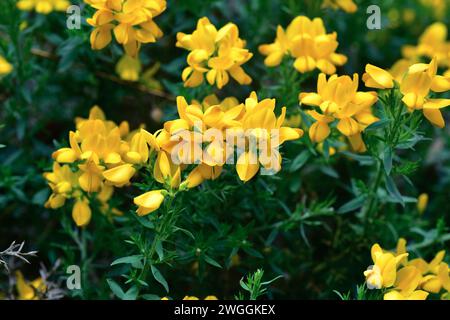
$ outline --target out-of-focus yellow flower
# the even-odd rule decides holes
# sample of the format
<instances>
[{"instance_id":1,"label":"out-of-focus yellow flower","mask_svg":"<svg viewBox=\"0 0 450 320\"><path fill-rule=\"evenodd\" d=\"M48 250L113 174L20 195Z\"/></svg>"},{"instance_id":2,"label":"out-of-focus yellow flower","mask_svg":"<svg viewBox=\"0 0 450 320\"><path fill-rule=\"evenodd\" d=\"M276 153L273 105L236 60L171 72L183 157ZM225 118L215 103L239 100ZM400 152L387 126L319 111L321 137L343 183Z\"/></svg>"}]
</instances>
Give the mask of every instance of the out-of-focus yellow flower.
<instances>
[{"instance_id":1,"label":"out-of-focus yellow flower","mask_svg":"<svg viewBox=\"0 0 450 320\"><path fill-rule=\"evenodd\" d=\"M186 296L182 299L185 300L199 300L199 298L195 296ZM217 300L219 299L215 296L211 295L206 297L202 300Z\"/></svg>"},{"instance_id":2,"label":"out-of-focus yellow flower","mask_svg":"<svg viewBox=\"0 0 450 320\"><path fill-rule=\"evenodd\" d=\"M28 11L34 10L38 13L44 14L48 14L54 11L65 11L70 6L70 2L67 0L19 0L17 3L17 7L19 10Z\"/></svg>"},{"instance_id":3,"label":"out-of-focus yellow flower","mask_svg":"<svg viewBox=\"0 0 450 320\"><path fill-rule=\"evenodd\" d=\"M439 66L446 67L450 67L450 58L449 54L450 50L450 42L446 41L448 32L445 23L437 22L429 26L420 37L417 46L406 45L402 49L402 53L405 58L409 60L418 60L419 57L425 57L431 59L436 59Z\"/></svg>"},{"instance_id":4,"label":"out-of-focus yellow flower","mask_svg":"<svg viewBox=\"0 0 450 320\"><path fill-rule=\"evenodd\" d=\"M426 6L430 7L432 9L432 13L439 19L442 19L447 11L447 1L445 0L421 0L421 3Z\"/></svg>"},{"instance_id":5,"label":"out-of-focus yellow flower","mask_svg":"<svg viewBox=\"0 0 450 320\"><path fill-rule=\"evenodd\" d=\"M156 17L166 10L166 0L127 0L121 1L99 0L88 0L87 3L97 10L93 17L86 21L95 28L91 34L90 40L92 49L97 50L101 50L112 41L112 31L118 44L122 44L127 54L132 57L136 57L142 44L156 42L157 39L162 37L163 33L153 20Z\"/></svg>"},{"instance_id":6,"label":"out-of-focus yellow flower","mask_svg":"<svg viewBox=\"0 0 450 320\"><path fill-rule=\"evenodd\" d=\"M47 289L46 285L42 278L38 278L30 282L25 280L23 274L18 270L15 275L16 275L16 287L18 294L18 300L38 300L40 295L44 293Z\"/></svg>"},{"instance_id":7,"label":"out-of-focus yellow flower","mask_svg":"<svg viewBox=\"0 0 450 320\"><path fill-rule=\"evenodd\" d=\"M428 96L430 91L437 92L444 92L450 90L450 79L437 75L437 60L433 59L429 64L420 63L410 66L400 85L400 90L403 95L402 100L411 112L415 110L422 110L424 115L430 122L436 126L443 128L445 125L440 109L450 105L450 99L430 99Z\"/></svg>"},{"instance_id":8,"label":"out-of-focus yellow flower","mask_svg":"<svg viewBox=\"0 0 450 320\"><path fill-rule=\"evenodd\" d=\"M119 75L121 79L129 81L137 81L139 80L139 76L141 72L142 66L141 68L141 63L138 57L134 58L125 54L119 61L116 66L116 71Z\"/></svg>"},{"instance_id":9,"label":"out-of-focus yellow flower","mask_svg":"<svg viewBox=\"0 0 450 320\"><path fill-rule=\"evenodd\" d=\"M389 72L397 83L401 83L404 77L404 76L407 72L409 67L415 63L417 62L415 61L414 61L406 59L400 59L390 68L388 72Z\"/></svg>"},{"instance_id":10,"label":"out-of-focus yellow flower","mask_svg":"<svg viewBox=\"0 0 450 320\"><path fill-rule=\"evenodd\" d=\"M299 128L302 122L302 119L301 114L296 114L288 117L287 116L285 120L284 119L283 126L291 127L294 127Z\"/></svg>"},{"instance_id":11,"label":"out-of-focus yellow flower","mask_svg":"<svg viewBox=\"0 0 450 320\"><path fill-rule=\"evenodd\" d=\"M356 12L358 8L356 4L351 0L324 0L323 3L322 7L326 7L330 8L335 9L335 10L340 9L348 13L354 13Z\"/></svg>"},{"instance_id":12,"label":"out-of-focus yellow flower","mask_svg":"<svg viewBox=\"0 0 450 320\"><path fill-rule=\"evenodd\" d=\"M337 119L337 128L339 132L348 138L354 147L355 151L361 151L365 150L364 144L361 137L361 132L369 125L379 120L372 113L371 108L377 100L377 94L374 92L362 92L358 91L358 75L354 74L353 79L348 76L341 76L333 75L327 80L324 73L319 75L317 87L317 93L300 93L299 99L302 104L315 107L319 109L321 113L315 110L306 111L315 121L311 126L309 130L310 139L314 142L322 142L331 134L330 124Z\"/></svg>"},{"instance_id":13,"label":"out-of-focus yellow flower","mask_svg":"<svg viewBox=\"0 0 450 320\"><path fill-rule=\"evenodd\" d=\"M13 67L4 57L0 56L0 76L6 75L10 73L13 69Z\"/></svg>"},{"instance_id":14,"label":"out-of-focus yellow flower","mask_svg":"<svg viewBox=\"0 0 450 320\"><path fill-rule=\"evenodd\" d=\"M426 210L429 198L428 194L424 193L423 193L421 194L420 194L417 200L417 208L420 214L423 214L425 211Z\"/></svg>"},{"instance_id":15,"label":"out-of-focus yellow flower","mask_svg":"<svg viewBox=\"0 0 450 320\"><path fill-rule=\"evenodd\" d=\"M161 205L164 200L164 195L166 191L164 190L152 190L134 198L134 203L139 207L136 211L139 216L144 216L158 209Z\"/></svg>"},{"instance_id":16,"label":"out-of-focus yellow flower","mask_svg":"<svg viewBox=\"0 0 450 320\"><path fill-rule=\"evenodd\" d=\"M297 16L289 25L285 31L281 26L278 26L276 38L274 43L259 46L260 53L266 56L265 64L270 67L278 66L285 55L290 55L295 59L294 66L299 72L303 73L311 71L317 68L324 73L329 74L333 74L337 71L335 65L340 66L346 63L347 57L341 54L334 53L338 46L336 31L327 35L322 19L318 18L311 20L307 17L303 16Z\"/></svg>"},{"instance_id":17,"label":"out-of-focus yellow flower","mask_svg":"<svg viewBox=\"0 0 450 320\"><path fill-rule=\"evenodd\" d=\"M239 37L239 29L235 24L229 23L218 30L206 17L200 19L197 24L197 28L192 34L178 33L176 46L190 51L187 60L189 66L184 69L182 73L182 78L186 87L195 87L201 85L204 81L205 76L210 85L215 85L220 89L226 85L229 81L229 76L235 79L239 84L243 85L250 84L252 80L245 72L241 66L254 56L245 47L246 42Z\"/></svg>"},{"instance_id":18,"label":"out-of-focus yellow flower","mask_svg":"<svg viewBox=\"0 0 450 320\"><path fill-rule=\"evenodd\" d=\"M394 87L394 78L389 72L385 70L370 64L366 64L365 71L366 71L363 75L362 79L367 87L371 88L382 89L390 89Z\"/></svg>"}]
</instances>

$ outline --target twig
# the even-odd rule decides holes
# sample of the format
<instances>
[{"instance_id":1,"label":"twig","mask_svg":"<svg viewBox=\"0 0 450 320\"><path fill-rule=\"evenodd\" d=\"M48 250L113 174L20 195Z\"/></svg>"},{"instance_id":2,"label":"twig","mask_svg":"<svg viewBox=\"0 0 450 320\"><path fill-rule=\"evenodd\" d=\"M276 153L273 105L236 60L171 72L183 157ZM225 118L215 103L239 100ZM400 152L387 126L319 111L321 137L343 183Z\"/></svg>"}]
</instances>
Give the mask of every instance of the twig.
<instances>
[{"instance_id":1,"label":"twig","mask_svg":"<svg viewBox=\"0 0 450 320\"><path fill-rule=\"evenodd\" d=\"M22 250L25 243L25 242L19 243L21 244L16 244L14 240L9 247L5 250L1 252L0 253L0 264L1 266L2 264L9 273L9 268L7 263L5 260L5 256L14 257L18 258L27 263L30 264L26 257L29 256L36 256L37 252L38 251L22 252Z\"/></svg>"}]
</instances>

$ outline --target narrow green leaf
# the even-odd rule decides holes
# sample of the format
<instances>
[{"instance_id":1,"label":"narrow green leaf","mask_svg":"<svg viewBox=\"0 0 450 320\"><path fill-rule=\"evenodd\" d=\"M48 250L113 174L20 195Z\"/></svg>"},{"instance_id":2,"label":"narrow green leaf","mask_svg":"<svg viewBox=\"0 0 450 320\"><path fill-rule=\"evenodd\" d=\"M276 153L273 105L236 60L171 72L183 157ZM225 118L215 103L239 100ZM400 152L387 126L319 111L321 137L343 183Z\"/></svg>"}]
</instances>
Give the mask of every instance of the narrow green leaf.
<instances>
[{"instance_id":1,"label":"narrow green leaf","mask_svg":"<svg viewBox=\"0 0 450 320\"><path fill-rule=\"evenodd\" d=\"M350 212L358 209L361 208L366 200L366 196L364 195L359 195L359 196L349 201L340 207L337 211L338 214L342 214Z\"/></svg>"},{"instance_id":2,"label":"narrow green leaf","mask_svg":"<svg viewBox=\"0 0 450 320\"><path fill-rule=\"evenodd\" d=\"M204 258L205 262L206 262L211 265L219 268L222 268L222 266L216 261L212 258L206 255L204 255Z\"/></svg>"},{"instance_id":3,"label":"narrow green leaf","mask_svg":"<svg viewBox=\"0 0 450 320\"><path fill-rule=\"evenodd\" d=\"M134 264L140 262L143 258L143 256L141 255L132 255L130 256L123 257L115 260L111 263L111 266L119 264Z\"/></svg>"},{"instance_id":4,"label":"narrow green leaf","mask_svg":"<svg viewBox=\"0 0 450 320\"><path fill-rule=\"evenodd\" d=\"M302 152L292 161L292 162L289 169L290 172L294 172L300 169L308 160L310 156L310 153L306 150Z\"/></svg>"},{"instance_id":5,"label":"narrow green leaf","mask_svg":"<svg viewBox=\"0 0 450 320\"><path fill-rule=\"evenodd\" d=\"M168 291L169 293L169 289L168 284L164 277L157 268L153 265L151 265L151 269L153 276L157 282L158 282L163 286L167 293Z\"/></svg>"},{"instance_id":6,"label":"narrow green leaf","mask_svg":"<svg viewBox=\"0 0 450 320\"><path fill-rule=\"evenodd\" d=\"M123 298L125 294L119 284L117 284L114 280L110 279L107 279L107 282L109 286L112 291L118 298L123 299Z\"/></svg>"}]
</instances>

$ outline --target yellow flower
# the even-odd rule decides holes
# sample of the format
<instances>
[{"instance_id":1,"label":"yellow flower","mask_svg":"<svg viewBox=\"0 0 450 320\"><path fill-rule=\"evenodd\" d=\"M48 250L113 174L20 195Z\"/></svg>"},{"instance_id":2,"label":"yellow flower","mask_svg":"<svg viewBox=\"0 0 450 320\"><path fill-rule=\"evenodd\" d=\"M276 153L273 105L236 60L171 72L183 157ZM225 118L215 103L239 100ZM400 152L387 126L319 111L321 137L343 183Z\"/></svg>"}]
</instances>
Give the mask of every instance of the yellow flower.
<instances>
[{"instance_id":1,"label":"yellow flower","mask_svg":"<svg viewBox=\"0 0 450 320\"><path fill-rule=\"evenodd\" d=\"M239 29L235 24L229 23L218 30L209 20L205 17L200 19L197 24L197 28L192 34L178 33L176 46L190 51L187 60L189 66L184 69L182 73L182 79L186 87L196 87L203 83L205 76L210 85L216 84L219 89L225 86L229 81L229 76L235 79L239 84L243 85L250 84L252 80L245 72L242 65L252 58L252 54L245 47L245 41L239 38Z\"/></svg>"},{"instance_id":2,"label":"yellow flower","mask_svg":"<svg viewBox=\"0 0 450 320\"><path fill-rule=\"evenodd\" d=\"M140 61L138 57L134 58L129 56L125 54L119 61L116 66L116 71L119 75L121 79L129 81L138 81L141 70L141 65Z\"/></svg>"},{"instance_id":3,"label":"yellow flower","mask_svg":"<svg viewBox=\"0 0 450 320\"><path fill-rule=\"evenodd\" d=\"M162 37L163 33L153 20L157 16L166 10L166 0L128 0L120 1L92 0L87 3L97 10L92 18L87 19L87 22L95 28L91 34L90 40L92 49L96 50L100 50L107 46L111 41L113 32L117 42L123 46L127 55L136 58L142 43L151 43Z\"/></svg>"},{"instance_id":4,"label":"yellow flower","mask_svg":"<svg viewBox=\"0 0 450 320\"><path fill-rule=\"evenodd\" d=\"M53 171L51 172L44 173L44 177L48 182L49 187L52 189L52 193L50 197L45 204L45 207L49 208L56 209L64 205L66 199L71 197L72 191L78 187L78 182L79 174L73 172L68 165L60 166L57 162L53 162Z\"/></svg>"},{"instance_id":5,"label":"yellow flower","mask_svg":"<svg viewBox=\"0 0 450 320\"><path fill-rule=\"evenodd\" d=\"M72 217L77 226L80 227L86 226L90 222L92 213L87 200L77 200L74 205L72 211Z\"/></svg>"},{"instance_id":6,"label":"yellow flower","mask_svg":"<svg viewBox=\"0 0 450 320\"><path fill-rule=\"evenodd\" d=\"M69 147L60 148L51 155L55 161L53 165L53 172L44 173L44 176L53 192L44 206L55 209L64 205L67 199L75 199L75 204L72 211L73 218L78 226L83 226L89 223L91 215L91 210L87 201L85 192L90 193L89 197L94 197L101 203L98 207L102 213L122 214L117 208L111 208L108 202L114 191L113 187L121 187L129 184L136 171L135 166L144 165L149 159L154 150L159 151L159 146L155 137L144 129L136 130L130 133L128 122L122 122L118 127L114 122L106 120L104 113L98 106L91 108L88 119L79 118L75 120L77 130L69 133ZM69 163L61 166L60 163Z\"/></svg>"},{"instance_id":7,"label":"yellow flower","mask_svg":"<svg viewBox=\"0 0 450 320\"><path fill-rule=\"evenodd\" d=\"M132 163L139 164L147 162L151 153L155 150L159 152L160 149L155 137L147 131L141 128L139 131L132 135L131 141L129 143L129 149L126 153L124 158L127 162Z\"/></svg>"},{"instance_id":8,"label":"yellow flower","mask_svg":"<svg viewBox=\"0 0 450 320\"><path fill-rule=\"evenodd\" d=\"M411 60L418 60L419 57L425 57L431 59L435 58L439 66L446 67L450 67L450 58L448 53L450 50L450 42L446 41L448 30L447 32L447 27L444 23L436 22L429 26L419 38L419 42L417 46L404 46L402 49L402 53L405 58Z\"/></svg>"},{"instance_id":9,"label":"yellow flower","mask_svg":"<svg viewBox=\"0 0 450 320\"><path fill-rule=\"evenodd\" d=\"M331 134L330 124L336 120L338 121L336 127L344 136L348 137L355 151L364 151L365 147L360 134L369 125L379 120L372 113L371 108L377 100L377 94L374 92L362 92L358 91L358 75L354 74L353 79L348 76L341 76L333 75L327 80L324 73L319 75L317 87L317 93L300 93L299 99L302 104L319 108L321 113L314 110L306 111L315 121L309 130L310 139L314 142L322 142Z\"/></svg>"},{"instance_id":10,"label":"yellow flower","mask_svg":"<svg viewBox=\"0 0 450 320\"><path fill-rule=\"evenodd\" d=\"M199 300L199 298L195 296L190 296L186 295L183 299L184 300ZM205 297L204 300L217 300L219 299L215 296L212 295Z\"/></svg>"},{"instance_id":11,"label":"yellow flower","mask_svg":"<svg viewBox=\"0 0 450 320\"><path fill-rule=\"evenodd\" d=\"M384 296L384 300L424 300L428 297L428 293L422 290L416 290L418 286L422 279L422 276L420 272L416 267L412 266L407 266L400 269L397 273L396 280L394 285L394 289L388 292Z\"/></svg>"},{"instance_id":12,"label":"yellow flower","mask_svg":"<svg viewBox=\"0 0 450 320\"><path fill-rule=\"evenodd\" d=\"M158 153L158 155L154 167L153 175L156 181L165 184L167 183L171 188L178 188L180 184L181 180L181 171L180 166L174 164L169 156L166 152L162 151Z\"/></svg>"},{"instance_id":13,"label":"yellow flower","mask_svg":"<svg viewBox=\"0 0 450 320\"><path fill-rule=\"evenodd\" d=\"M373 65L367 64L365 68L366 73L364 73L362 79L367 87L379 89L389 89L394 87L394 80L392 75L387 71Z\"/></svg>"},{"instance_id":14,"label":"yellow flower","mask_svg":"<svg viewBox=\"0 0 450 320\"><path fill-rule=\"evenodd\" d=\"M409 254L405 253L397 256L389 252L383 252L382 248L378 244L374 244L371 249L372 258L374 265L370 268L364 272L366 278L366 282L369 288L374 288L379 289L384 288L388 288L394 285L397 277L397 266L403 258Z\"/></svg>"},{"instance_id":15,"label":"yellow flower","mask_svg":"<svg viewBox=\"0 0 450 320\"><path fill-rule=\"evenodd\" d=\"M355 13L358 9L356 4L351 0L325 0L323 3L322 7L328 7L336 10L337 9L341 9L348 13Z\"/></svg>"},{"instance_id":16,"label":"yellow flower","mask_svg":"<svg viewBox=\"0 0 450 320\"><path fill-rule=\"evenodd\" d=\"M130 180L136 172L136 169L134 169L132 164L127 163L127 164L120 165L116 167L114 167L103 172L103 177L109 182L115 186L120 187L124 185L129 184Z\"/></svg>"},{"instance_id":17,"label":"yellow flower","mask_svg":"<svg viewBox=\"0 0 450 320\"><path fill-rule=\"evenodd\" d=\"M6 75L10 73L13 69L13 67L6 59L1 56L0 57L0 76Z\"/></svg>"},{"instance_id":18,"label":"yellow flower","mask_svg":"<svg viewBox=\"0 0 450 320\"><path fill-rule=\"evenodd\" d=\"M450 105L450 99L432 99L428 98L430 91L437 92L444 92L450 90L450 80L442 76L436 75L437 71L437 60L433 59L429 64L420 63L410 66L400 86L400 90L403 95L402 100L410 111L417 110L422 110L425 117L433 124L439 127L443 128L445 125L440 109Z\"/></svg>"},{"instance_id":19,"label":"yellow flower","mask_svg":"<svg viewBox=\"0 0 450 320\"><path fill-rule=\"evenodd\" d=\"M447 1L445 0L421 0L420 2L424 5L429 7L432 9L432 13L439 19L442 19L447 11Z\"/></svg>"},{"instance_id":20,"label":"yellow flower","mask_svg":"<svg viewBox=\"0 0 450 320\"><path fill-rule=\"evenodd\" d=\"M64 11L70 6L70 2L66 0L19 0L17 3L17 9L24 11L30 11L34 9L37 13L48 14L53 11Z\"/></svg>"},{"instance_id":21,"label":"yellow flower","mask_svg":"<svg viewBox=\"0 0 450 320\"><path fill-rule=\"evenodd\" d=\"M23 276L23 274L18 270L15 275L16 275L16 287L18 294L18 300L38 300L41 294L45 293L47 289L45 283L42 278L38 278L30 282L26 281Z\"/></svg>"},{"instance_id":22,"label":"yellow flower","mask_svg":"<svg viewBox=\"0 0 450 320\"><path fill-rule=\"evenodd\" d=\"M420 214L423 214L425 211L427 207L429 196L428 198L428 194L424 193L420 194L417 200L417 208Z\"/></svg>"},{"instance_id":23,"label":"yellow flower","mask_svg":"<svg viewBox=\"0 0 450 320\"><path fill-rule=\"evenodd\" d=\"M265 63L267 66L272 67L279 65L285 55L290 55L295 59L294 66L299 72L303 73L311 71L317 68L327 74L333 74L337 71L335 65L340 66L346 63L347 57L343 55L334 53L338 46L337 37L336 33L327 34L322 19L318 18L311 20L304 16L297 16L289 25L285 31L281 26L277 26L277 34L274 43L261 45L259 48L260 53L267 56Z\"/></svg>"},{"instance_id":24,"label":"yellow flower","mask_svg":"<svg viewBox=\"0 0 450 320\"><path fill-rule=\"evenodd\" d=\"M144 216L158 209L164 200L164 195L166 191L164 190L154 190L145 193L139 196L134 198L134 203L139 207L136 211L139 216Z\"/></svg>"},{"instance_id":25,"label":"yellow flower","mask_svg":"<svg viewBox=\"0 0 450 320\"><path fill-rule=\"evenodd\" d=\"M262 139L263 142L258 144L258 150L252 150L249 143L248 148L241 153L237 161L236 168L239 177L242 181L246 182L256 175L261 165L264 169L273 172L278 172L281 168L281 155L276 149L286 141L300 139L303 135L303 130L296 128L287 127L283 126L286 113L286 107L282 108L281 115L277 118L274 112L276 99L266 99L259 101L254 91L245 102L245 114L242 119L242 128L246 133L250 133L249 139ZM265 147L265 150L261 149L261 145Z\"/></svg>"}]
</instances>

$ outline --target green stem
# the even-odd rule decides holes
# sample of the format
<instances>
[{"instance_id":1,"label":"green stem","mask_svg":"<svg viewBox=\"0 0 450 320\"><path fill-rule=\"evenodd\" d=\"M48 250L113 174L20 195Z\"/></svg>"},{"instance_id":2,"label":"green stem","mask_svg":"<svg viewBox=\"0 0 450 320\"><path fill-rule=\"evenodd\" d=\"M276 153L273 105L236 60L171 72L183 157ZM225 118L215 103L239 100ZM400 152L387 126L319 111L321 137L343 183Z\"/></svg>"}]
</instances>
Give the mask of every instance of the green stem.
<instances>
[{"instance_id":1,"label":"green stem","mask_svg":"<svg viewBox=\"0 0 450 320\"><path fill-rule=\"evenodd\" d=\"M149 269L155 260L154 256L156 252L156 247L158 243L167 240L171 233L170 230L175 223L176 219L174 212L172 209L173 202L176 195L176 192L175 194L171 192L167 201L165 205L165 214L163 214L161 221L157 226L155 230L155 234L151 244L150 249L146 255L145 255L143 268L139 276L138 275L138 280L142 280L146 279ZM141 285L140 282L137 282L138 289Z\"/></svg>"},{"instance_id":2,"label":"green stem","mask_svg":"<svg viewBox=\"0 0 450 320\"><path fill-rule=\"evenodd\" d=\"M369 193L368 203L363 212L364 226L364 231L366 232L371 218L373 214L374 209L377 199L377 192L382 180L383 172L383 166L381 160L378 158L376 158L377 162L377 166L375 178Z\"/></svg>"}]
</instances>

